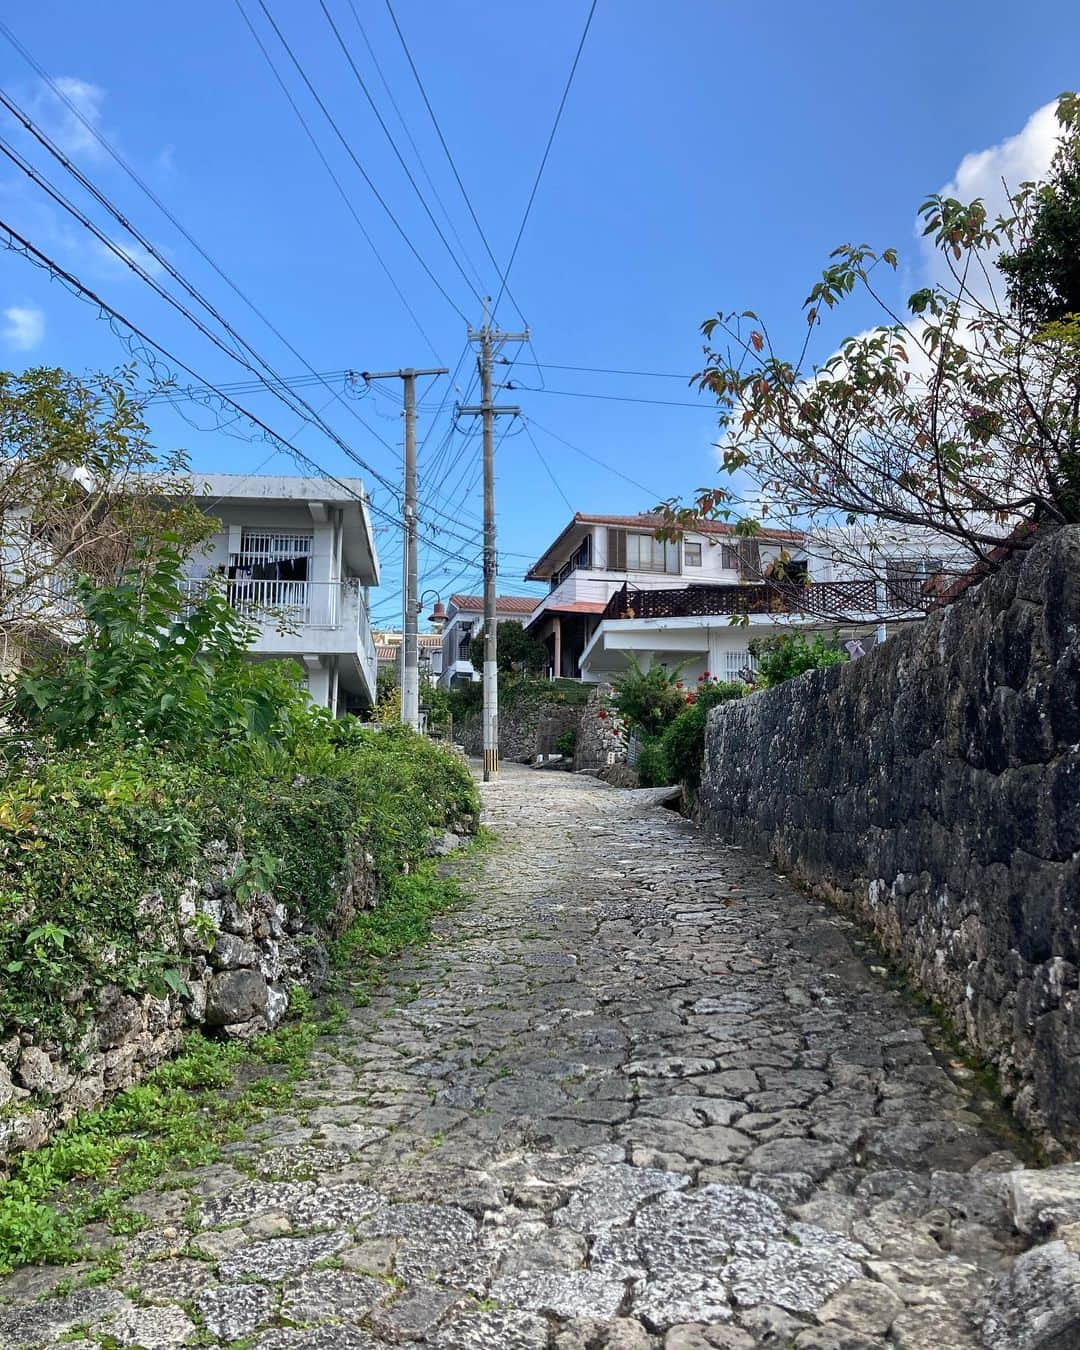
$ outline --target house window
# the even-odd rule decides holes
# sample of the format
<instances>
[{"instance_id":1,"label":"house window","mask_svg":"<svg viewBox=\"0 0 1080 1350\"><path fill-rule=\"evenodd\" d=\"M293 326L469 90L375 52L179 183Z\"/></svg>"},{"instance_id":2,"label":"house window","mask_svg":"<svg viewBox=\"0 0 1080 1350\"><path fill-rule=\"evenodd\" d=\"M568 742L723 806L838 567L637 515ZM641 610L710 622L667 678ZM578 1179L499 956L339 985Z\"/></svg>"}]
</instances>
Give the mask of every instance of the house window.
<instances>
[{"instance_id":1,"label":"house window","mask_svg":"<svg viewBox=\"0 0 1080 1350\"><path fill-rule=\"evenodd\" d=\"M885 560L887 598L892 602L901 605L911 603L921 590L923 584L927 579L943 570L943 560L939 558L894 556Z\"/></svg>"},{"instance_id":2,"label":"house window","mask_svg":"<svg viewBox=\"0 0 1080 1350\"><path fill-rule=\"evenodd\" d=\"M722 569L740 571L740 558L738 549L735 545L723 544L721 547L721 557Z\"/></svg>"},{"instance_id":3,"label":"house window","mask_svg":"<svg viewBox=\"0 0 1080 1350\"><path fill-rule=\"evenodd\" d=\"M309 532L285 533L269 532L243 528L241 536L241 548L235 559L237 574L243 571L247 579L305 582L309 579L309 564L313 549L313 534Z\"/></svg>"},{"instance_id":4,"label":"house window","mask_svg":"<svg viewBox=\"0 0 1080 1350\"><path fill-rule=\"evenodd\" d=\"M608 570L646 571L674 574L680 573L680 551L678 543L659 541L651 534L608 529Z\"/></svg>"},{"instance_id":5,"label":"house window","mask_svg":"<svg viewBox=\"0 0 1080 1350\"><path fill-rule=\"evenodd\" d=\"M700 542L692 542L686 541L684 544L684 565L687 567L696 567L700 568L702 565L702 546Z\"/></svg>"},{"instance_id":6,"label":"house window","mask_svg":"<svg viewBox=\"0 0 1080 1350\"><path fill-rule=\"evenodd\" d=\"M743 681L757 669L757 661L746 648L742 650L729 650L724 652L722 678L728 682Z\"/></svg>"}]
</instances>

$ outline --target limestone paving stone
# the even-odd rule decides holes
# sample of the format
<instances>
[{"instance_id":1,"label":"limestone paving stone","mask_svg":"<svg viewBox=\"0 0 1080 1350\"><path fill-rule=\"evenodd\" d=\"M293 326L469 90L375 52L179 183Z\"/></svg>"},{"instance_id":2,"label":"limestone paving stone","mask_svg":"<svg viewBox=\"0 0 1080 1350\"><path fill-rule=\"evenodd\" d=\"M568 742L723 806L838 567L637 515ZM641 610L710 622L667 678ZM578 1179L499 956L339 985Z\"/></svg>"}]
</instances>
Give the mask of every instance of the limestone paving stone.
<instances>
[{"instance_id":1,"label":"limestone paving stone","mask_svg":"<svg viewBox=\"0 0 1080 1350\"><path fill-rule=\"evenodd\" d=\"M274 1298L268 1286L256 1283L221 1285L205 1291L196 1299L196 1307L208 1330L214 1335L225 1341L237 1340L249 1336L270 1320L274 1305Z\"/></svg>"},{"instance_id":2,"label":"limestone paving stone","mask_svg":"<svg viewBox=\"0 0 1080 1350\"><path fill-rule=\"evenodd\" d=\"M330 1320L357 1322L391 1297L394 1288L386 1281L345 1270L326 1269L305 1272L287 1281L282 1290L281 1314L290 1321L303 1324L314 1324Z\"/></svg>"},{"instance_id":3,"label":"limestone paving stone","mask_svg":"<svg viewBox=\"0 0 1080 1350\"><path fill-rule=\"evenodd\" d=\"M229 1254L219 1262L219 1273L223 1279L235 1279L249 1276L269 1281L279 1280L292 1273L309 1268L330 1257L351 1243L346 1233L329 1233L310 1237L298 1238L286 1237L251 1243Z\"/></svg>"},{"instance_id":4,"label":"limestone paving stone","mask_svg":"<svg viewBox=\"0 0 1080 1350\"><path fill-rule=\"evenodd\" d=\"M992 1350L1050 1350L1028 1334L1071 1299L1080 1238L1069 1169L1028 1170L982 1097L928 1046L918 1014L867 965L857 929L741 851L716 845L687 820L590 778L504 766L498 780L482 787L486 821L500 841L468 874L469 905L435 919L432 943L387 965L379 991L315 1048L291 1109L257 1124L216 1163L166 1179L184 1188L133 1199L152 1224L124 1243L124 1265L108 1284L49 1299L54 1279L3 1285L21 1306L0 1308L0 1346L36 1350L87 1325L123 1344L114 1327L158 1327L165 1347L193 1321L222 1343L251 1336L256 1350L373 1350L410 1341L445 1350L735 1350L778 1345L808 1350L968 1350L980 1321ZM198 1229L184 1225L190 1195Z\"/></svg>"}]
</instances>

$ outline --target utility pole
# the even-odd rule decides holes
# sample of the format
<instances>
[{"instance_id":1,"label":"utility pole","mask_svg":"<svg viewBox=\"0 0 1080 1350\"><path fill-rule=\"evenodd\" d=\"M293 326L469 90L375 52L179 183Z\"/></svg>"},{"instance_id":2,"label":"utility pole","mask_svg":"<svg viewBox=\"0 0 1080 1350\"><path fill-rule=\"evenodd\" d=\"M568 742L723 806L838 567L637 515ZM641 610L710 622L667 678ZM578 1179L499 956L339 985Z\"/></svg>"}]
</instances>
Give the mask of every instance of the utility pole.
<instances>
[{"instance_id":1,"label":"utility pole","mask_svg":"<svg viewBox=\"0 0 1080 1350\"><path fill-rule=\"evenodd\" d=\"M403 629L401 675L401 722L415 730L419 729L418 601L416 430L416 377L421 376L437 376L449 373L446 368L420 370L409 368L391 372L363 373L365 381L399 377L403 383L404 416L403 589Z\"/></svg>"},{"instance_id":2,"label":"utility pole","mask_svg":"<svg viewBox=\"0 0 1080 1350\"><path fill-rule=\"evenodd\" d=\"M478 362L481 380L481 405L458 408L458 415L480 415L482 419L483 443L484 515L483 550L484 600L483 725L483 781L488 782L499 772L496 593L497 564L494 489L494 418L501 415L518 415L521 408L506 405L494 406L492 399L492 367L494 356L505 342L526 342L529 337L528 328L522 333L506 333L489 325L488 300L484 302L484 324L479 330L469 329L468 341L478 343L480 350Z\"/></svg>"}]
</instances>

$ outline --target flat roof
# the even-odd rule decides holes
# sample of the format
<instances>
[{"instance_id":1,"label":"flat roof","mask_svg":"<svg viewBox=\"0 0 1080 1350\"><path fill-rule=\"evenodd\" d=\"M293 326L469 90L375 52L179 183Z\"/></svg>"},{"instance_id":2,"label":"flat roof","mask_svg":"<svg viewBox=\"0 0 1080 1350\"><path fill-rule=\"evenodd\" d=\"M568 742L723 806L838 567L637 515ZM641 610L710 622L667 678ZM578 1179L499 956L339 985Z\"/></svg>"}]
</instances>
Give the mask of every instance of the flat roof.
<instances>
[{"instance_id":1,"label":"flat roof","mask_svg":"<svg viewBox=\"0 0 1080 1350\"><path fill-rule=\"evenodd\" d=\"M196 500L208 499L222 501L268 501L348 503L366 502L367 496L363 480L356 477L307 477L298 475L209 473L189 471L185 476L192 481Z\"/></svg>"}]
</instances>

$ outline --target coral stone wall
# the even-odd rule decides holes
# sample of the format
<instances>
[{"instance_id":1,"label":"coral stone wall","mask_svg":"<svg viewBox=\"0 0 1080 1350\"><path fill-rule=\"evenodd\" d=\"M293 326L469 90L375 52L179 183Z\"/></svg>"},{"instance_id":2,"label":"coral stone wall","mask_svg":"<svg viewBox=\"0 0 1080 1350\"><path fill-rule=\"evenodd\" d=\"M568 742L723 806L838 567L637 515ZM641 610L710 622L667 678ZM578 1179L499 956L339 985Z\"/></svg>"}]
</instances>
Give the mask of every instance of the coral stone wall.
<instances>
[{"instance_id":1,"label":"coral stone wall","mask_svg":"<svg viewBox=\"0 0 1080 1350\"><path fill-rule=\"evenodd\" d=\"M814 672L711 712L700 815L721 838L754 848L865 922L896 961L941 1005L972 1046L995 1065L1018 1113L1055 1153L1080 1144L1080 529L1067 526L1039 537L992 577L926 622L897 634L857 663Z\"/></svg>"},{"instance_id":2,"label":"coral stone wall","mask_svg":"<svg viewBox=\"0 0 1080 1350\"><path fill-rule=\"evenodd\" d=\"M172 897L155 892L145 898L146 917L161 948L177 955L173 964L186 972L182 990L132 993L113 985L105 986L77 1045L69 1048L30 1028L0 1039L0 1176L5 1157L40 1146L57 1127L133 1083L179 1050L185 1031L196 1028L231 1039L244 1039L276 1027L288 1009L290 988L300 985L317 992L330 970L325 940L345 928L357 911L375 903L377 886L366 855L358 849L340 886L334 912L323 929L308 925L264 892L240 899L230 887L242 860L221 842L206 845L204 876Z\"/></svg>"}]
</instances>

